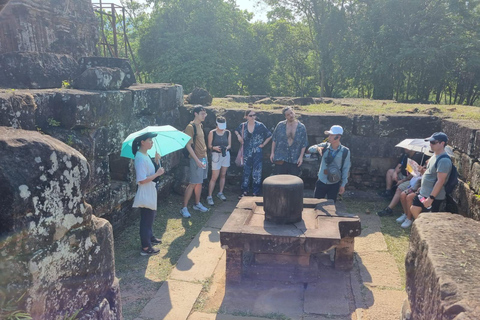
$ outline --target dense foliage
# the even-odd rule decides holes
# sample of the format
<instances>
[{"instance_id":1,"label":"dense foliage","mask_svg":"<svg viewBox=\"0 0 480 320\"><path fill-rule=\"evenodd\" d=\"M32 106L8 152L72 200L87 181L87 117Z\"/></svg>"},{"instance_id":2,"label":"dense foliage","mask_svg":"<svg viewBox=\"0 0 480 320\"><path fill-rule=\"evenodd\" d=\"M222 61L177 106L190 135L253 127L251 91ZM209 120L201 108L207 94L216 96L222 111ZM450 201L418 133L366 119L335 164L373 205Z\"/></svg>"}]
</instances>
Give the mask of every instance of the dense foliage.
<instances>
[{"instance_id":1,"label":"dense foliage","mask_svg":"<svg viewBox=\"0 0 480 320\"><path fill-rule=\"evenodd\" d=\"M272 9L267 22L251 22L252 14L237 8L234 0L146 0L154 9L147 15L134 0L125 0L131 19L130 37L143 70L154 82L172 82L182 84L188 93L195 86L204 87L215 96L230 94L269 94L275 96L307 96L362 97L403 101L434 101L438 103L475 104L480 94L480 0L467 1L457 0L265 0Z\"/></svg>"}]
</instances>

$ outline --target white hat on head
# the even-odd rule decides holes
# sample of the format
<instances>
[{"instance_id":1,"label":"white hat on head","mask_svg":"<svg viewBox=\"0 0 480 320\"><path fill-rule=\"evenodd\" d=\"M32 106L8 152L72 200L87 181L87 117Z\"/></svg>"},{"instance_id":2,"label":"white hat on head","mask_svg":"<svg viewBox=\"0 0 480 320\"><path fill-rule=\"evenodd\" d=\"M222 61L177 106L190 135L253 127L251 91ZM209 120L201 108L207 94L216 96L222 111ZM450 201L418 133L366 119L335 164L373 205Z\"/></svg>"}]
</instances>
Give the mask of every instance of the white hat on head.
<instances>
[{"instance_id":1,"label":"white hat on head","mask_svg":"<svg viewBox=\"0 0 480 320\"><path fill-rule=\"evenodd\" d=\"M216 123L219 129L224 130L226 129L226 122L221 123L217 122Z\"/></svg>"},{"instance_id":2,"label":"white hat on head","mask_svg":"<svg viewBox=\"0 0 480 320\"><path fill-rule=\"evenodd\" d=\"M330 129L331 130L327 131L323 132L327 135L343 135L343 128L341 126L337 125L333 125Z\"/></svg>"}]
</instances>

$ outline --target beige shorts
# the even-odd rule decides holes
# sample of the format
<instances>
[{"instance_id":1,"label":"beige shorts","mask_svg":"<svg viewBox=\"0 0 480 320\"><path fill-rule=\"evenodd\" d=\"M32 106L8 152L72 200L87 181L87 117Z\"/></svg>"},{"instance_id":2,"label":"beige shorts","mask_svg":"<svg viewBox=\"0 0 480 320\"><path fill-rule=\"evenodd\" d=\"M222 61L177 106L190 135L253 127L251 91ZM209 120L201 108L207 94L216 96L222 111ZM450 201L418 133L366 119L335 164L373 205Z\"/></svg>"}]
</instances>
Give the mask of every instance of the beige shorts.
<instances>
[{"instance_id":1,"label":"beige shorts","mask_svg":"<svg viewBox=\"0 0 480 320\"><path fill-rule=\"evenodd\" d=\"M212 170L219 170L223 167L229 167L230 165L230 151L227 151L225 157L222 157L221 153L213 152L211 158L212 158L211 165Z\"/></svg>"},{"instance_id":2,"label":"beige shorts","mask_svg":"<svg viewBox=\"0 0 480 320\"><path fill-rule=\"evenodd\" d=\"M408 189L409 185L410 185L410 181L406 181L402 182L399 186L398 184L397 189L401 189L399 190L404 191L407 189Z\"/></svg>"}]
</instances>

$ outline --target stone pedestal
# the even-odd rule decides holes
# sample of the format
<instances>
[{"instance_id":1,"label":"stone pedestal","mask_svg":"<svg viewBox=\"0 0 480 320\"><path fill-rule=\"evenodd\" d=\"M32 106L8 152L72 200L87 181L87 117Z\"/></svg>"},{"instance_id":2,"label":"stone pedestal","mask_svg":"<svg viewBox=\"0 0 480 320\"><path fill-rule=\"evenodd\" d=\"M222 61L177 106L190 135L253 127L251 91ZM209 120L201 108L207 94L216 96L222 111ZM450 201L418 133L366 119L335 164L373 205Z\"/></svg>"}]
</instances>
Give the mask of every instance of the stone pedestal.
<instances>
[{"instance_id":1,"label":"stone pedestal","mask_svg":"<svg viewBox=\"0 0 480 320\"><path fill-rule=\"evenodd\" d=\"M230 283L237 283L241 281L244 270L244 262L246 255L253 255L253 265L270 264L272 272L279 272L298 269L303 277L307 271L301 268L311 265L310 258L312 254L322 253L336 247L335 268L348 271L353 265L353 259L354 237L360 235L361 229L360 219L356 216L350 215L341 215L336 212L335 206L332 200L305 198L302 204L302 218L300 222L289 224L276 224L265 220L264 203L262 197L243 197L219 233L222 247L227 250L227 267L226 280ZM294 268L283 267L290 265Z\"/></svg>"}]
</instances>

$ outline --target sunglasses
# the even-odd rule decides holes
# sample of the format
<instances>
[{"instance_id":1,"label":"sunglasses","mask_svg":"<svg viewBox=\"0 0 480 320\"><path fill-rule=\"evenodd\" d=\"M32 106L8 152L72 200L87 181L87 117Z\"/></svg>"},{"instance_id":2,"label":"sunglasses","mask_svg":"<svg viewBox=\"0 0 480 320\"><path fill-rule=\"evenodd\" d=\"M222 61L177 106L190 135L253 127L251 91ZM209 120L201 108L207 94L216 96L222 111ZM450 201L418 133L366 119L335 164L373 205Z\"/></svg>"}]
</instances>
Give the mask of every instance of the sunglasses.
<instances>
[{"instance_id":1,"label":"sunglasses","mask_svg":"<svg viewBox=\"0 0 480 320\"><path fill-rule=\"evenodd\" d=\"M248 117L255 117L258 115L254 114L249 114Z\"/></svg>"},{"instance_id":2,"label":"sunglasses","mask_svg":"<svg viewBox=\"0 0 480 320\"><path fill-rule=\"evenodd\" d=\"M440 142L436 140L434 141L430 141L431 146L432 145L434 145Z\"/></svg>"}]
</instances>

